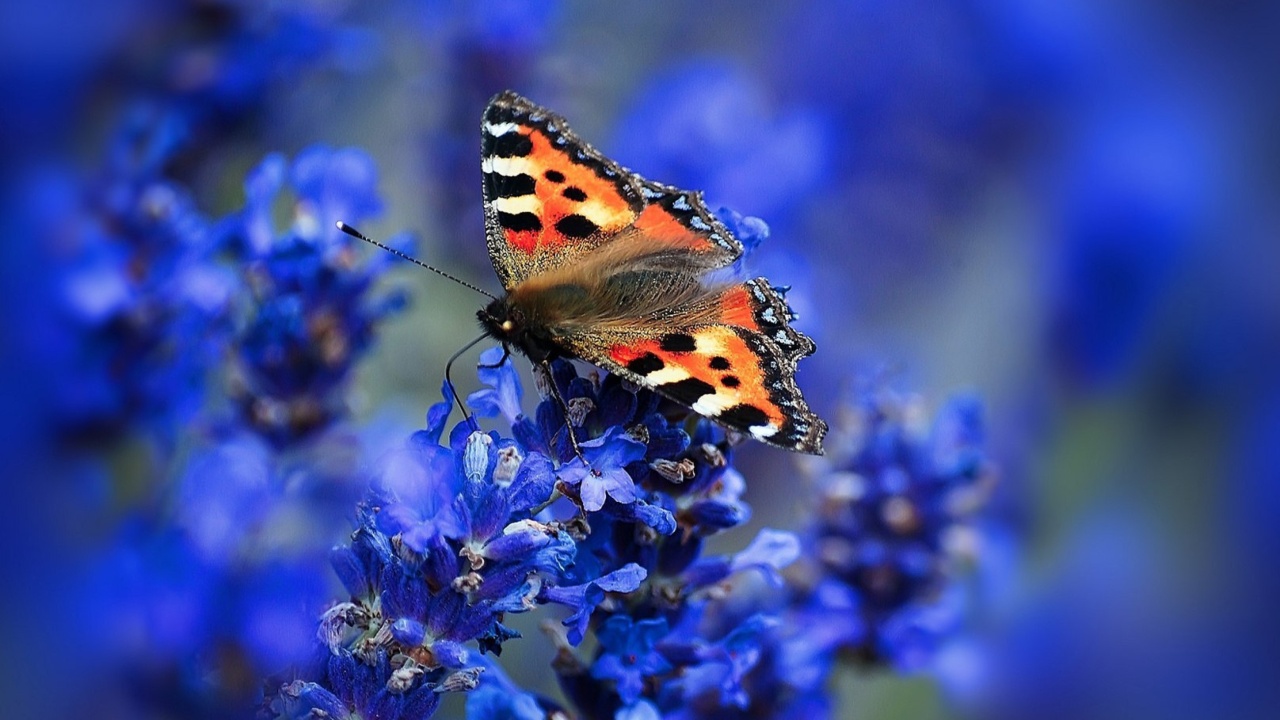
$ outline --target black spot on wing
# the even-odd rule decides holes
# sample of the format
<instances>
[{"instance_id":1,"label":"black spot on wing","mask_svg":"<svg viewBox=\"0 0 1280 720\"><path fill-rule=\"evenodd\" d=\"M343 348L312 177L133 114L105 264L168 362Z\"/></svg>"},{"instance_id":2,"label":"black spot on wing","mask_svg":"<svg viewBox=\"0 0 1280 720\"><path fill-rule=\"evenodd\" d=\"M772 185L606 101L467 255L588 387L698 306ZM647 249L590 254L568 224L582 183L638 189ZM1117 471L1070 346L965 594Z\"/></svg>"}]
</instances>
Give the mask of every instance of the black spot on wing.
<instances>
[{"instance_id":1,"label":"black spot on wing","mask_svg":"<svg viewBox=\"0 0 1280 720\"><path fill-rule=\"evenodd\" d=\"M753 427L765 426L769 424L769 417L764 411L754 405L746 404L739 404L726 409L716 416L716 420L732 427L746 431Z\"/></svg>"},{"instance_id":2,"label":"black spot on wing","mask_svg":"<svg viewBox=\"0 0 1280 720\"><path fill-rule=\"evenodd\" d=\"M730 368L731 364L727 358L720 356L714 356L709 362L709 367L716 370L726 370Z\"/></svg>"},{"instance_id":3,"label":"black spot on wing","mask_svg":"<svg viewBox=\"0 0 1280 720\"><path fill-rule=\"evenodd\" d=\"M715 393L715 389L712 385L696 378L688 378L676 382L665 384L659 386L661 391L676 401L689 405L696 403L702 396Z\"/></svg>"},{"instance_id":4,"label":"black spot on wing","mask_svg":"<svg viewBox=\"0 0 1280 720\"><path fill-rule=\"evenodd\" d=\"M726 375L721 378L721 383L726 387L733 388L738 387L741 383L740 379L735 376L730 375Z\"/></svg>"},{"instance_id":5,"label":"black spot on wing","mask_svg":"<svg viewBox=\"0 0 1280 720\"><path fill-rule=\"evenodd\" d=\"M497 173L486 173L485 178L491 189L493 198L518 197L534 194L536 186L535 178L527 174L520 174L512 176L508 176Z\"/></svg>"},{"instance_id":6,"label":"black spot on wing","mask_svg":"<svg viewBox=\"0 0 1280 720\"><path fill-rule=\"evenodd\" d=\"M587 194L582 190L574 186L566 187L562 192L562 195L566 198L574 201L581 202L585 201L587 198Z\"/></svg>"},{"instance_id":7,"label":"black spot on wing","mask_svg":"<svg viewBox=\"0 0 1280 720\"><path fill-rule=\"evenodd\" d=\"M644 375L661 370L665 367L665 363L657 356L652 353L645 353L645 354L635 358L630 361L626 364L627 369L640 375Z\"/></svg>"},{"instance_id":8,"label":"black spot on wing","mask_svg":"<svg viewBox=\"0 0 1280 720\"><path fill-rule=\"evenodd\" d=\"M535 213L525 212L513 214L499 211L497 215L499 224L504 228L510 231L516 232L529 231L539 231L543 228L541 222Z\"/></svg>"},{"instance_id":9,"label":"black spot on wing","mask_svg":"<svg viewBox=\"0 0 1280 720\"><path fill-rule=\"evenodd\" d=\"M585 238L589 237L598 231L598 226L587 218L577 214L570 214L560 219L555 225L556 230L567 237L580 238Z\"/></svg>"},{"instance_id":10,"label":"black spot on wing","mask_svg":"<svg viewBox=\"0 0 1280 720\"><path fill-rule=\"evenodd\" d=\"M682 333L671 333L663 336L660 340L660 346L662 350L670 352L693 352L696 348L696 340L690 335Z\"/></svg>"},{"instance_id":11,"label":"black spot on wing","mask_svg":"<svg viewBox=\"0 0 1280 720\"><path fill-rule=\"evenodd\" d=\"M555 183L561 183L565 181L565 176L560 172L556 170L547 170L544 174L544 178Z\"/></svg>"},{"instance_id":12,"label":"black spot on wing","mask_svg":"<svg viewBox=\"0 0 1280 720\"><path fill-rule=\"evenodd\" d=\"M546 134L553 146L561 151L565 159L588 168L598 177L609 182L634 213L640 213L646 204L638 189L640 180L597 151L571 131L566 121L558 115L511 91L507 91L494 96L485 112L485 123L495 125L513 123ZM486 156L501 155L497 151L499 139L521 134L509 132L498 138L488 135L486 130L482 147ZM543 176L554 182L565 182L564 174L559 171L550 171ZM518 140L513 139L506 142L522 145ZM553 179L552 172L559 178Z\"/></svg>"},{"instance_id":13,"label":"black spot on wing","mask_svg":"<svg viewBox=\"0 0 1280 720\"><path fill-rule=\"evenodd\" d=\"M527 135L517 132L509 132L499 136L495 137L485 133L482 151L485 156L498 157L521 157L529 155L533 149L532 141Z\"/></svg>"}]
</instances>

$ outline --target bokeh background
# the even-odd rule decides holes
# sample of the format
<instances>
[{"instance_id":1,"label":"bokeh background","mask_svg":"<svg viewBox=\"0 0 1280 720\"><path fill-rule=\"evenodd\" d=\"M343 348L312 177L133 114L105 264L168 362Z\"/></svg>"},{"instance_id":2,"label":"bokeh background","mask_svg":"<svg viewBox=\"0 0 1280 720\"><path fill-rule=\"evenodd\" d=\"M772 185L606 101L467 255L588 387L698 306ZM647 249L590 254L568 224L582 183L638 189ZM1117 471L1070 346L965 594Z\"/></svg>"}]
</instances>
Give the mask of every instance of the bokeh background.
<instances>
[{"instance_id":1,"label":"bokeh background","mask_svg":"<svg viewBox=\"0 0 1280 720\"><path fill-rule=\"evenodd\" d=\"M293 160L315 145L361 148L376 165L375 198L346 218L377 239L411 233L416 255L491 290L480 200L479 115L493 93L510 87L565 115L579 133L621 163L655 180L705 191L707 202L766 220L772 234L752 256L752 269L792 288L789 298L820 351L802 363L798 380L819 413L832 418L869 382L916 392L935 408L957 390L985 399L988 451L1001 468L1001 487L986 515L977 611L930 673L909 676L842 670L833 680L841 718L1133 718L1274 717L1280 711L1277 594L1280 589L1280 310L1277 184L1280 126L1276 5L1264 2L828 0L788 2L447 2L52 1L8 4L0 17L0 144L4 158L3 326L4 622L5 716L54 714L77 693L116 708L100 641L115 632L83 618L127 617L130 598L95 595L93 573L139 573L139 592L153 595L223 577L196 569L158 590L144 581L152 547L105 566L86 560L142 525L137 506L210 491L183 431L189 414L233 395L221 384L190 388L225 361L176 318L146 314L136 342L157 326L179 342L181 364L145 365L146 349L95 355L80 331L116 300L99 275L103 239L130 233L128 202L141 176L157 217L222 227L257 197L245 178L271 152ZM403 311L387 317L352 366L348 453L336 450L331 468L356 467L417 426L438 395L446 357L473 336L478 295L400 263L369 291ZM796 527L803 519L795 457L752 445L739 456L757 526ZM216 308L227 282L143 254L114 261L195 307ZM265 514L261 520L330 542L349 530L349 510L290 523ZM211 544L221 540L208 512L234 516L255 501L250 495L192 504ZM531 641L507 664L518 681L533 685L551 652ZM337 592L332 578L273 574L274 582L321 600ZM210 462L252 473L262 448L239 446ZM184 482L159 491L146 479L180 465ZM290 212L266 193L264 218ZM242 578L247 588L270 594L269 583ZM333 497L353 497L334 479ZM460 389L478 387L464 370Z\"/></svg>"}]
</instances>

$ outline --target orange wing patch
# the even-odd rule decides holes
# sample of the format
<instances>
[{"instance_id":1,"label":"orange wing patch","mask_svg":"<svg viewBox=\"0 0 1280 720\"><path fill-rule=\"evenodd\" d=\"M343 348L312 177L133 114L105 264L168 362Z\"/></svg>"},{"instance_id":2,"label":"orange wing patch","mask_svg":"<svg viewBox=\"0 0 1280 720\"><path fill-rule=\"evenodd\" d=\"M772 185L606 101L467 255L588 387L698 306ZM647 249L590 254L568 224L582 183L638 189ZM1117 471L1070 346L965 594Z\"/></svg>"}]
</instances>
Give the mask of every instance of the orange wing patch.
<instances>
[{"instance_id":1,"label":"orange wing patch","mask_svg":"<svg viewBox=\"0 0 1280 720\"><path fill-rule=\"evenodd\" d=\"M487 108L482 126L482 167L487 239L491 259L506 289L540 272L573 265L578 259L627 230L627 236L640 238L654 252L677 250L694 252L691 267L703 270L727 266L742 254L742 245L706 207L699 194L647 181L608 159L571 131L563 118L509 91L495 97Z\"/></svg>"},{"instance_id":2,"label":"orange wing patch","mask_svg":"<svg viewBox=\"0 0 1280 720\"><path fill-rule=\"evenodd\" d=\"M601 177L588 165L574 163L564 149L555 147L553 138L540 128L507 123L485 126L486 137L493 137L490 146L494 153L481 161L486 180L486 192L512 247L529 255L539 250L554 251L565 244L590 238L598 233L612 234L631 224L638 215L619 191L616 182Z\"/></svg>"},{"instance_id":3,"label":"orange wing patch","mask_svg":"<svg viewBox=\"0 0 1280 720\"><path fill-rule=\"evenodd\" d=\"M699 193L684 191L644 180L640 190L648 204L634 223L635 228L648 239L656 244L693 252L702 257L702 264L709 268L723 267L738 259L743 251L741 244L706 207Z\"/></svg>"},{"instance_id":4,"label":"orange wing patch","mask_svg":"<svg viewBox=\"0 0 1280 720\"><path fill-rule=\"evenodd\" d=\"M788 421L788 413L774 396L778 388L770 370L757 350L739 333L727 326L706 326L687 333L678 332L629 344L616 344L608 349L609 358L639 378L641 383L703 415L763 440L769 439L783 430Z\"/></svg>"},{"instance_id":5,"label":"orange wing patch","mask_svg":"<svg viewBox=\"0 0 1280 720\"><path fill-rule=\"evenodd\" d=\"M789 326L789 321L795 317L780 291L769 284L766 278L760 277L723 290L714 300L718 308L720 321L725 324L749 330L762 336L792 365L801 358L812 354L817 349L812 340Z\"/></svg>"},{"instance_id":6,"label":"orange wing patch","mask_svg":"<svg viewBox=\"0 0 1280 720\"><path fill-rule=\"evenodd\" d=\"M728 288L715 300L718 305L721 322L733 326L741 327L755 331L759 331L759 326L756 320L756 304L746 284Z\"/></svg>"},{"instance_id":7,"label":"orange wing patch","mask_svg":"<svg viewBox=\"0 0 1280 720\"><path fill-rule=\"evenodd\" d=\"M574 135L562 118L513 93L502 93L488 105L482 126L482 172L488 248L495 268L507 289L536 273L568 265L633 223L646 205L639 188L639 180Z\"/></svg>"}]
</instances>

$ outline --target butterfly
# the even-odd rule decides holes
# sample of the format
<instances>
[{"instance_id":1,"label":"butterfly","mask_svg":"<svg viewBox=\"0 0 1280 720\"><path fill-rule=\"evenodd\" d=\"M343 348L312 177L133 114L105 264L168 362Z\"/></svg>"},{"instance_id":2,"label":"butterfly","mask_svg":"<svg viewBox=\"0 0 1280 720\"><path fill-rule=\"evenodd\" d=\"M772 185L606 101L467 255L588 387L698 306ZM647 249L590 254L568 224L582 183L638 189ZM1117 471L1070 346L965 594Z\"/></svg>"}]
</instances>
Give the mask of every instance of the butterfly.
<instances>
[{"instance_id":1,"label":"butterfly","mask_svg":"<svg viewBox=\"0 0 1280 720\"><path fill-rule=\"evenodd\" d=\"M485 110L482 125L483 200L488 252L505 292L477 314L486 334L544 366L555 358L582 359L649 389L729 428L769 444L802 453L820 454L827 424L810 410L794 380L798 360L815 352L815 342L788 325L793 316L782 295L763 277L740 282L721 278L743 253L743 245L706 207L700 194L649 181L615 163L576 136L561 117L509 90L494 97Z\"/></svg>"}]
</instances>

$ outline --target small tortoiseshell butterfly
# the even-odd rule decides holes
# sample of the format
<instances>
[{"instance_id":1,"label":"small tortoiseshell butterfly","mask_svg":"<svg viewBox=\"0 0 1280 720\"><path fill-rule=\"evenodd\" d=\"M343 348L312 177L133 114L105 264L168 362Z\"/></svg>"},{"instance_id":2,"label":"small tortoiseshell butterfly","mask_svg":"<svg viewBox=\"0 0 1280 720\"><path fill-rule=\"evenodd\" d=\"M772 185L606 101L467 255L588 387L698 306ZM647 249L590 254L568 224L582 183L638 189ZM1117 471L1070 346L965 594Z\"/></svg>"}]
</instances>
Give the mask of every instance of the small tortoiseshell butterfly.
<instances>
[{"instance_id":1,"label":"small tortoiseshell butterfly","mask_svg":"<svg viewBox=\"0 0 1280 720\"><path fill-rule=\"evenodd\" d=\"M488 251L506 293L478 313L487 334L544 365L556 357L582 359L657 392L731 429L784 449L820 455L827 425L809 409L794 379L797 361L815 351L814 342L788 325L792 315L782 296L763 278L735 282L715 279L713 271L731 266L743 253L742 245L705 206L700 194L652 182L619 166L572 133L563 118L510 91L495 96L485 111L482 126L483 193Z\"/></svg>"}]
</instances>

